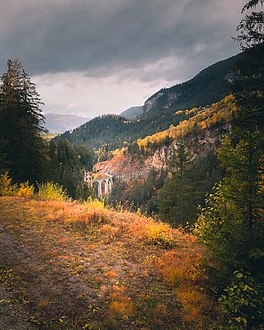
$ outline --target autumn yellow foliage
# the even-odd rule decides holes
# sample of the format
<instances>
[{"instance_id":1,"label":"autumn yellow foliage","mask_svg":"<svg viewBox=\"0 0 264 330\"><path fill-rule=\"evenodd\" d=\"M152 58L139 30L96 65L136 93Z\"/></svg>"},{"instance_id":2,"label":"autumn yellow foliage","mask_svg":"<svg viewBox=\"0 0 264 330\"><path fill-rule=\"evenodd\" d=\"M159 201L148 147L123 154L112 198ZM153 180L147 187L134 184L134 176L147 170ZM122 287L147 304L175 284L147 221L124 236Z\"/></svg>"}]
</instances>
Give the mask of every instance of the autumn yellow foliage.
<instances>
[{"instance_id":1,"label":"autumn yellow foliage","mask_svg":"<svg viewBox=\"0 0 264 330\"><path fill-rule=\"evenodd\" d=\"M192 131L195 125L202 130L209 128L214 125L223 121L228 122L232 121L233 114L236 110L235 100L233 95L228 95L221 101L217 103L212 104L210 108L204 108L200 110L196 108L190 110L186 110L188 114L192 114L193 116L187 120L184 120L177 125L178 126L173 126L161 132L146 137L142 139L138 139L137 142L139 148L144 148L145 151L148 151L148 144L161 143L168 137L176 140L180 136L185 135Z\"/></svg>"}]
</instances>

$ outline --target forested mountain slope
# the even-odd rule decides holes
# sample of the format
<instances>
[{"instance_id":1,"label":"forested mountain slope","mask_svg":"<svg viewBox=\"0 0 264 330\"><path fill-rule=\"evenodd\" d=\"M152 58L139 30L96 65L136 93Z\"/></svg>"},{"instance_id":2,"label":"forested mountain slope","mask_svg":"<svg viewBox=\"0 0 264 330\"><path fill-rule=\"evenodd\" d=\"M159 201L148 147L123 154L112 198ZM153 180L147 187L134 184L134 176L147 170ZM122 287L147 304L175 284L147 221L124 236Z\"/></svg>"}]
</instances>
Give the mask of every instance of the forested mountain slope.
<instances>
[{"instance_id":1,"label":"forested mountain slope","mask_svg":"<svg viewBox=\"0 0 264 330\"><path fill-rule=\"evenodd\" d=\"M257 48L255 48L217 63L203 70L192 79L186 82L157 92L146 101L143 107L143 114L136 120L131 120L120 116L112 115L105 115L94 119L76 129L71 132L64 133L60 138L65 138L72 143L79 144L84 144L91 148L99 148L102 144L107 145L107 149L113 150L117 147L122 147L124 141L128 142L132 142L140 138L165 130L171 125L176 125L183 120L188 119L192 113L187 116L183 113L177 112L179 110L184 110L202 106L208 106L215 102L218 102L231 92L232 88L231 84L233 79L232 71L236 68L236 63L243 62L246 67L248 63L252 63L263 60L263 52Z\"/></svg>"},{"instance_id":2,"label":"forested mountain slope","mask_svg":"<svg viewBox=\"0 0 264 330\"><path fill-rule=\"evenodd\" d=\"M159 190L170 177L182 167L182 173L186 180L184 184L176 182L174 187L169 187L172 195L184 194L184 203L188 205L188 214L185 218L192 222L197 215L197 205L203 203L205 195L211 190L216 181L222 177L223 172L213 152L223 135L229 132L234 115L237 110L234 97L230 95L208 107L194 108L190 110L180 111L182 115L186 115L190 119L184 120L177 125L129 144L121 149L108 154L108 160L95 164L94 171L113 174L116 179L112 196L110 197L112 202L121 201L130 203L136 209L140 208L144 212L158 212ZM181 192L176 192L176 187L182 186ZM177 208L172 212L177 213ZM171 209L168 205L166 209Z\"/></svg>"},{"instance_id":3,"label":"forested mountain slope","mask_svg":"<svg viewBox=\"0 0 264 330\"><path fill-rule=\"evenodd\" d=\"M124 141L134 132L137 126L135 121L126 119L127 118L116 115L102 115L104 116L97 117L79 127L71 132L69 130L56 139L66 139L72 143L77 144L83 144L90 148L98 148L104 145L106 146L110 144L112 149L122 146Z\"/></svg>"}]
</instances>

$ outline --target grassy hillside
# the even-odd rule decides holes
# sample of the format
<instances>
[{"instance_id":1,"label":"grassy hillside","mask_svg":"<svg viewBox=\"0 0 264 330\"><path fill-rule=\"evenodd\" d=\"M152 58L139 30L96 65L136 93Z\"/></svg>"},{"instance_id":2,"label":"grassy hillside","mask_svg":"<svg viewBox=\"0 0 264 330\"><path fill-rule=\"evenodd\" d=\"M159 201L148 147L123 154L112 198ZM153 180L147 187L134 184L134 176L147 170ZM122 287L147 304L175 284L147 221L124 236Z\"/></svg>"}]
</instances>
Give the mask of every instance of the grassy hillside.
<instances>
[{"instance_id":1,"label":"grassy hillside","mask_svg":"<svg viewBox=\"0 0 264 330\"><path fill-rule=\"evenodd\" d=\"M118 212L104 208L100 202L81 204L69 202L45 201L20 197L0 197L0 242L1 246L0 267L0 292L4 290L9 299L0 299L0 307L4 307L8 304L14 309L19 308L18 316L27 329L205 329L211 326L219 329L219 318L216 307L207 295L205 290L207 281L201 263L202 259L206 256L206 251L196 243L195 237L173 229L161 222L125 211Z\"/></svg>"}]
</instances>

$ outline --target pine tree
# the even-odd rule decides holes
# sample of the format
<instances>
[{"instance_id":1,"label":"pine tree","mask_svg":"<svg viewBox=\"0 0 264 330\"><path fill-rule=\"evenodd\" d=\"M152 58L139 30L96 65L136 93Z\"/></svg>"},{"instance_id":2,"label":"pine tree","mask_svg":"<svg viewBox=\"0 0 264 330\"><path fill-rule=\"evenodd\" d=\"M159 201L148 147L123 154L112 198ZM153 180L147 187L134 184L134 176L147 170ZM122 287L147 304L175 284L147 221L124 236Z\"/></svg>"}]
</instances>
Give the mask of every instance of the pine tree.
<instances>
[{"instance_id":1,"label":"pine tree","mask_svg":"<svg viewBox=\"0 0 264 330\"><path fill-rule=\"evenodd\" d=\"M25 72L20 62L17 60L9 60L7 64L7 71L1 78L2 83L0 87L0 156L1 161L0 166L1 171L5 170L9 171L10 175L16 182L20 182L29 180L30 182L41 181L45 176L47 161L47 151L45 143L41 137L41 133L44 132L43 124L44 118L40 108L42 104L39 95L36 90L36 87Z\"/></svg>"},{"instance_id":2,"label":"pine tree","mask_svg":"<svg viewBox=\"0 0 264 330\"><path fill-rule=\"evenodd\" d=\"M158 201L157 201L160 213L163 220L173 223L175 225L193 225L197 219L199 206L204 206L206 194L210 192L217 181L223 177L224 170L217 159L214 151L208 151L206 155L198 157L192 161L184 162L184 158L182 157L176 162L181 166L182 170L180 171L175 168L173 169L171 178L167 179L163 187L160 191ZM187 161L190 156L187 155Z\"/></svg>"},{"instance_id":3,"label":"pine tree","mask_svg":"<svg viewBox=\"0 0 264 330\"><path fill-rule=\"evenodd\" d=\"M174 225L185 225L188 223L190 215L189 210L189 201L191 197L192 199L192 194L190 182L186 169L190 161L190 156L187 150L182 138L179 138L176 144L176 152L174 158L171 163L171 178L167 179L160 193L158 203L159 213L162 219L166 220Z\"/></svg>"},{"instance_id":4,"label":"pine tree","mask_svg":"<svg viewBox=\"0 0 264 330\"><path fill-rule=\"evenodd\" d=\"M244 53L246 61L237 63L233 76L233 91L236 101L237 109L232 127L231 135L224 138L218 151L218 157L227 170L227 175L208 198L206 206L199 217L196 227L196 232L208 247L217 262L208 270L209 278L214 281L218 290L226 287L220 300L225 310L230 328L235 329L255 328L263 326L264 318L263 308L264 278L264 224L263 220L264 198L264 131L263 127L264 99L264 71L263 16L262 12L262 20L254 21L257 16L246 17L237 29L242 30L242 34L237 40L241 42L242 48L252 48ZM263 4L262 0L250 0L242 10L249 9L259 4Z\"/></svg>"},{"instance_id":5,"label":"pine tree","mask_svg":"<svg viewBox=\"0 0 264 330\"><path fill-rule=\"evenodd\" d=\"M263 263L264 245L263 240L264 228L263 224L264 190L263 145L264 141L263 136L260 136L258 132L253 133L247 130L239 131L233 133L233 142L231 137L226 137L222 142L218 155L221 161L227 168L228 174L222 182L215 189L214 194L210 195L207 201L207 206L203 210L198 220L197 231L198 233L213 252L215 258L219 260L225 268L228 276L234 271L238 269L243 269L250 272L259 273L263 272ZM234 142L237 138L241 138L238 143Z\"/></svg>"},{"instance_id":6,"label":"pine tree","mask_svg":"<svg viewBox=\"0 0 264 330\"><path fill-rule=\"evenodd\" d=\"M242 9L242 13L249 10L254 9L251 13L246 15L241 21L237 28L240 34L234 39L239 41L242 50L248 49L264 42L264 12L254 10L259 6L257 5L263 6L264 0L251 0L246 3Z\"/></svg>"},{"instance_id":7,"label":"pine tree","mask_svg":"<svg viewBox=\"0 0 264 330\"><path fill-rule=\"evenodd\" d=\"M93 162L92 155L85 146L76 146L65 140L58 138L56 142L52 141L50 143L49 153L50 161L50 179L53 181L58 183L63 186L69 196L78 199L86 199L91 192L87 190L89 189L83 179L83 169L91 170Z\"/></svg>"}]
</instances>

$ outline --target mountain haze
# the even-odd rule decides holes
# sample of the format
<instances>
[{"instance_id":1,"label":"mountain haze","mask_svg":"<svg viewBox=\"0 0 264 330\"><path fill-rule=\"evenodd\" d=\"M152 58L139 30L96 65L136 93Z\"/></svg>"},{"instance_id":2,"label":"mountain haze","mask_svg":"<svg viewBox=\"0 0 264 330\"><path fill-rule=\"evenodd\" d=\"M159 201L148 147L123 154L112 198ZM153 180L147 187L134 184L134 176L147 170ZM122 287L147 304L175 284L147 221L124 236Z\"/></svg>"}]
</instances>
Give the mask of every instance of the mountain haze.
<instances>
[{"instance_id":1,"label":"mountain haze","mask_svg":"<svg viewBox=\"0 0 264 330\"><path fill-rule=\"evenodd\" d=\"M129 119L130 117L131 119L134 118L138 117L142 114L143 110L143 107L141 106L133 106L135 107L130 107L130 108L124 111L119 115Z\"/></svg>"},{"instance_id":2,"label":"mountain haze","mask_svg":"<svg viewBox=\"0 0 264 330\"><path fill-rule=\"evenodd\" d=\"M68 130L69 130L73 129L90 120L90 118L73 115L61 114L51 113L49 113L44 116L46 117L45 124L46 127L50 133L62 133Z\"/></svg>"}]
</instances>

